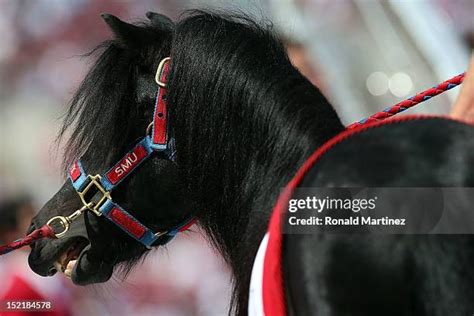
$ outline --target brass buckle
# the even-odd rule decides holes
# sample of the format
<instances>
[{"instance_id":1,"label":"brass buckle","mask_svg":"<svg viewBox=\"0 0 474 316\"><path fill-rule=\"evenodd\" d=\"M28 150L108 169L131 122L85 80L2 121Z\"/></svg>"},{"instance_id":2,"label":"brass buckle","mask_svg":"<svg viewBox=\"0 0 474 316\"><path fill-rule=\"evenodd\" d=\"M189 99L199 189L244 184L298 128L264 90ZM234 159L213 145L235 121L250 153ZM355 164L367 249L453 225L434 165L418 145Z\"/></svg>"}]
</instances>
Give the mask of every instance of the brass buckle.
<instances>
[{"instance_id":1,"label":"brass buckle","mask_svg":"<svg viewBox=\"0 0 474 316\"><path fill-rule=\"evenodd\" d=\"M81 209L79 209L70 215L68 216L56 216L47 221L47 225L51 227L53 230L54 234L56 238L60 238L64 236L66 234L70 227L71 223L79 217L88 207L84 205ZM59 232L54 229L57 228L60 227L61 230Z\"/></svg>"},{"instance_id":2,"label":"brass buckle","mask_svg":"<svg viewBox=\"0 0 474 316\"><path fill-rule=\"evenodd\" d=\"M107 200L111 200L112 198L110 194L102 185L100 181L102 177L98 174L94 176L88 175L89 182L86 186L82 191L77 191L82 202L85 207L86 207L96 215L100 216L102 215L99 209L103 204ZM98 202L95 203L91 201L87 201L86 196L90 189L95 187L102 195Z\"/></svg>"},{"instance_id":3,"label":"brass buckle","mask_svg":"<svg viewBox=\"0 0 474 316\"><path fill-rule=\"evenodd\" d=\"M47 221L47 225L53 228L53 231L56 238L60 238L64 236L69 229L71 224L67 217L61 216L56 216ZM57 232L58 231L54 229L58 226L62 227L61 228L61 231Z\"/></svg>"},{"instance_id":4,"label":"brass buckle","mask_svg":"<svg viewBox=\"0 0 474 316\"><path fill-rule=\"evenodd\" d=\"M170 57L165 57L167 58L162 59L159 64L157 70L155 77L155 81L160 87L165 88L166 88L166 83L162 82L160 77L164 66L166 62L170 61Z\"/></svg>"},{"instance_id":5,"label":"brass buckle","mask_svg":"<svg viewBox=\"0 0 474 316\"><path fill-rule=\"evenodd\" d=\"M146 134L144 135L148 136L148 135L152 136L151 133L153 125L153 122L150 122L146 129Z\"/></svg>"}]
</instances>

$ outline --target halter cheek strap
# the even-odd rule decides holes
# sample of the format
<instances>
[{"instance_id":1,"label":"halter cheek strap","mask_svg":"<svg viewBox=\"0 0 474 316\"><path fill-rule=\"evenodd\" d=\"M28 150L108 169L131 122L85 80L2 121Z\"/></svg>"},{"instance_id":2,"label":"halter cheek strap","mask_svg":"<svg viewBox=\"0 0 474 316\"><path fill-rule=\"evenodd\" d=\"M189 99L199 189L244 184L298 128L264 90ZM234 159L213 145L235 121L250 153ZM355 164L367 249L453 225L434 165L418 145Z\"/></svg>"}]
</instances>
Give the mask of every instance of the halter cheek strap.
<instances>
[{"instance_id":1,"label":"halter cheek strap","mask_svg":"<svg viewBox=\"0 0 474 316\"><path fill-rule=\"evenodd\" d=\"M155 109L153 117L153 122L152 129L153 129L151 146L154 150L161 151L165 151L168 147L168 126L167 97L166 80L169 70L169 62L170 58L168 57L163 59L160 63L158 67L156 77L155 75L155 80L158 85L158 87L155 105Z\"/></svg>"},{"instance_id":2,"label":"halter cheek strap","mask_svg":"<svg viewBox=\"0 0 474 316\"><path fill-rule=\"evenodd\" d=\"M161 237L168 243L176 234L189 228L194 222L194 218L188 219L165 231L155 233L131 214L112 200L112 190L137 169L139 165L151 157L152 153L159 152L164 153L167 158L174 162L176 153L173 139L168 138L168 123L166 83L166 78L169 71L169 57L162 60L158 67L156 79L158 86L153 122L150 126L152 135L147 135L143 138L111 168L103 174L91 175L86 173L80 160L75 161L70 168L68 175L85 208L91 211L96 215L105 217L122 230L148 248Z\"/></svg>"}]
</instances>

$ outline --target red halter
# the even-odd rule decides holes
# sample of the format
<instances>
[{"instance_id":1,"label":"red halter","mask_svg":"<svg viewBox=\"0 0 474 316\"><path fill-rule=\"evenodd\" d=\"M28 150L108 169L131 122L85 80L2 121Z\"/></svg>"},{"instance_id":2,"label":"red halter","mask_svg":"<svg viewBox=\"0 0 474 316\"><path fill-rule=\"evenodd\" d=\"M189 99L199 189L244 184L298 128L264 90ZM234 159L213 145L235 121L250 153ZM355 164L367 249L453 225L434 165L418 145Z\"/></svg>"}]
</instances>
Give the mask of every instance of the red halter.
<instances>
[{"instance_id":1,"label":"red halter","mask_svg":"<svg viewBox=\"0 0 474 316\"><path fill-rule=\"evenodd\" d=\"M137 169L139 165L151 157L155 152L163 152L169 160L174 161L175 154L174 143L169 137L168 124L166 81L169 70L169 56L160 62L155 79L158 85L153 121L147 129L147 135L138 142L131 151L122 158L111 168L102 175L91 175L86 173L79 160L74 163L69 172L69 177L83 204L83 209L88 210L98 216L104 216L127 234L148 248L159 238L163 236L166 242L170 241L177 233L186 229L194 222L193 218L188 219L165 231L154 232L128 212L113 201L111 194L114 188ZM55 217L47 223L51 225L55 219L65 227L62 235L68 230L62 217ZM94 196L99 195L99 199L93 200L88 197L90 192L94 192ZM150 127L153 134L149 135Z\"/></svg>"}]
</instances>

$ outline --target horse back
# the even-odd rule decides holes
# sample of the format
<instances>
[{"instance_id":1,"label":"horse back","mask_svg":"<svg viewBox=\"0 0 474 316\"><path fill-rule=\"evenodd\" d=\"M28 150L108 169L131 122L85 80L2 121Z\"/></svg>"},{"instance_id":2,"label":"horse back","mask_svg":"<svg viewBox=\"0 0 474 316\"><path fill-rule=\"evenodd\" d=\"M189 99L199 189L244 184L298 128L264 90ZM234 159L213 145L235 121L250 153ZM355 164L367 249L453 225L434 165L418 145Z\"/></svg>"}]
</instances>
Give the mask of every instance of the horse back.
<instances>
[{"instance_id":1,"label":"horse back","mask_svg":"<svg viewBox=\"0 0 474 316\"><path fill-rule=\"evenodd\" d=\"M285 234L282 243L283 270L288 314L313 315L470 315L474 310L474 273L472 267L474 260L474 239L472 235L369 234L341 234L316 233L312 234ZM353 133L324 152L304 175L298 187L470 187L474 186L474 127L460 122L439 118L423 118L393 122Z\"/></svg>"}]
</instances>

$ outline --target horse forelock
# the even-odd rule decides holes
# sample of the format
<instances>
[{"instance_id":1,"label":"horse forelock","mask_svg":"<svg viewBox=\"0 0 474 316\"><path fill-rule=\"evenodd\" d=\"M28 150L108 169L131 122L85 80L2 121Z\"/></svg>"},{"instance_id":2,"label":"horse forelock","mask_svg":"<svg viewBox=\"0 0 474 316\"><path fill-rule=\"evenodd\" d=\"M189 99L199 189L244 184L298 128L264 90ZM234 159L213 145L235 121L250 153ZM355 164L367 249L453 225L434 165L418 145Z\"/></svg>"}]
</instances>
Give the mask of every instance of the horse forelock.
<instances>
[{"instance_id":1,"label":"horse forelock","mask_svg":"<svg viewBox=\"0 0 474 316\"><path fill-rule=\"evenodd\" d=\"M161 55L165 54L170 42L169 36L150 24L142 22L135 25L143 29L143 38L144 44L130 43L124 43L123 39L116 38L105 41L84 56L89 57L94 56L96 60L73 96L63 117L63 123L58 135L58 142L64 142L63 163L64 172L72 162L84 155L83 159L94 168L103 168L132 144L139 137L144 133L147 122L151 119L153 110L151 106L156 88L153 81L154 71L154 66Z\"/></svg>"}]
</instances>

